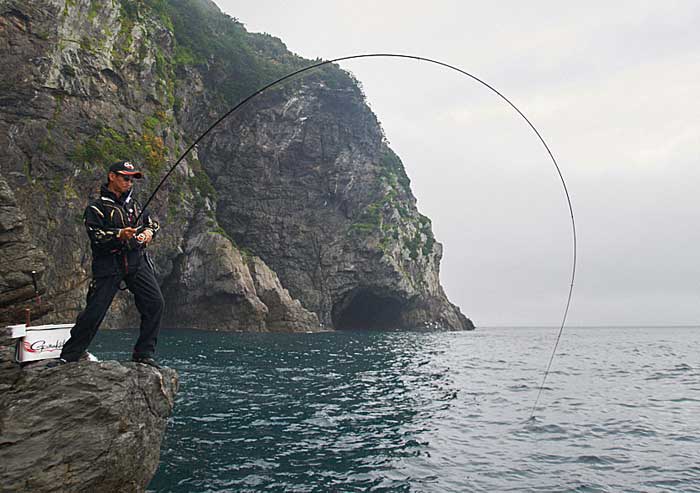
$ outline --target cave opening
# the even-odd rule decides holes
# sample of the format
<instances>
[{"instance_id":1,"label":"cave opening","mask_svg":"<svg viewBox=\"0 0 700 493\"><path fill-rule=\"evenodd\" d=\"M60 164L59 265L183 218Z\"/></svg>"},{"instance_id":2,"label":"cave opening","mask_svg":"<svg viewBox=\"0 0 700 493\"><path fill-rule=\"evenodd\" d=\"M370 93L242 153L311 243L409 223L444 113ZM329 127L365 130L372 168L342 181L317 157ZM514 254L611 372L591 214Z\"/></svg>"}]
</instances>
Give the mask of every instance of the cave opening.
<instances>
[{"instance_id":1,"label":"cave opening","mask_svg":"<svg viewBox=\"0 0 700 493\"><path fill-rule=\"evenodd\" d=\"M359 289L348 294L334 305L332 312L333 327L337 330L361 330L376 329L383 330L400 328L403 303L399 299L385 295L381 295L367 289Z\"/></svg>"}]
</instances>

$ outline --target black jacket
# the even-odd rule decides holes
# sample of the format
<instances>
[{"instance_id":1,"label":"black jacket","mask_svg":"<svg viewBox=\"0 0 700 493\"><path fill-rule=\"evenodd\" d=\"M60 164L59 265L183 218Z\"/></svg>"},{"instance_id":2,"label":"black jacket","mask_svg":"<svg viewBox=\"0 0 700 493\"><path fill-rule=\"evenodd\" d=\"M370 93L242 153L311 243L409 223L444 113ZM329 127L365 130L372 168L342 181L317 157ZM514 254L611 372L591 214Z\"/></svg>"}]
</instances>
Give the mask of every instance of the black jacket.
<instances>
[{"instance_id":1,"label":"black jacket","mask_svg":"<svg viewBox=\"0 0 700 493\"><path fill-rule=\"evenodd\" d=\"M92 265L93 277L100 277L116 275L124 275L131 271L135 271L145 260L145 245L138 242L135 238L125 242L118 239L119 230L126 227L137 227L144 226L151 229L154 235L159 231L159 223L152 219L147 211L141 216L138 225L134 223L140 211L138 203L131 197L131 193L126 194L119 198L103 184L98 198L90 202L84 213L84 221L91 244L93 260Z\"/></svg>"}]
</instances>

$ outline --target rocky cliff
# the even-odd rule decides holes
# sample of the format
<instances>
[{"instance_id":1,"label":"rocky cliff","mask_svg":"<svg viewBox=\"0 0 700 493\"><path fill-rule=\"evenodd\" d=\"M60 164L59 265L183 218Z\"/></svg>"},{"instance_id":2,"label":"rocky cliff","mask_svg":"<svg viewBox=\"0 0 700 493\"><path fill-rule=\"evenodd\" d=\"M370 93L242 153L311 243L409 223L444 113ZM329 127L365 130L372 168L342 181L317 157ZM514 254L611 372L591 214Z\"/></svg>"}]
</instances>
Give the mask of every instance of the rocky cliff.
<instances>
[{"instance_id":1,"label":"rocky cliff","mask_svg":"<svg viewBox=\"0 0 700 493\"><path fill-rule=\"evenodd\" d=\"M0 320L19 320L26 321L25 311L29 309L30 319L34 319L49 312L51 308L51 303L40 303L40 294L44 291L41 282L44 272L45 253L36 246L25 226L26 217L18 206L13 193L6 181L0 176L0 250L2 257L0 264Z\"/></svg>"},{"instance_id":2,"label":"rocky cliff","mask_svg":"<svg viewBox=\"0 0 700 493\"><path fill-rule=\"evenodd\" d=\"M178 383L176 371L166 368L159 370L141 364L109 362L82 362L45 370L41 363L35 363L33 369L21 369L10 361L12 350L0 346L0 491L30 491L34 492L79 491L143 492L157 470L160 454L160 447L167 419L171 414Z\"/></svg>"},{"instance_id":3,"label":"rocky cliff","mask_svg":"<svg viewBox=\"0 0 700 493\"><path fill-rule=\"evenodd\" d=\"M440 245L433 236L429 219L419 213L400 159L390 149L354 78L336 67L326 67L261 96L219 127L185 160L154 201L153 211L165 226L153 250L166 299L166 325L237 330L317 330L321 325L331 328L403 328L435 326L456 330L473 326L447 298L439 283ZM189 143L234 103L271 80L311 62L290 53L281 41L268 35L251 34L207 0L125 0L104 2L95 0L0 0L0 59L6 68L0 75L0 176L8 183L33 249L44 252L42 286L55 309L48 317L64 321L73 318L81 306L89 270L89 254L80 219L88 197L104 177L105 165L114 160L126 158L143 163L148 175L140 187L146 194ZM113 306L107 324L118 326L135 323L130 297L122 295Z\"/></svg>"}]
</instances>

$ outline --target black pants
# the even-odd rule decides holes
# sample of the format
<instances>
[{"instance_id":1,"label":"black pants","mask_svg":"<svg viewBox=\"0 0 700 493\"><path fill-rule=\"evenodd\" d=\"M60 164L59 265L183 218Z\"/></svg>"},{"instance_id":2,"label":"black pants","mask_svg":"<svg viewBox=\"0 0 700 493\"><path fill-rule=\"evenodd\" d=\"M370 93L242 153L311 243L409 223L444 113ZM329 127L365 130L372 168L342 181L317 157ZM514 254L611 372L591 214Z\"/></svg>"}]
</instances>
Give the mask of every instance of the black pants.
<instances>
[{"instance_id":1,"label":"black pants","mask_svg":"<svg viewBox=\"0 0 700 493\"><path fill-rule=\"evenodd\" d=\"M86 350L94 337L109 308L122 280L124 280L129 290L134 294L136 306L141 316L140 334L134 348L134 356L145 357L154 356L164 305L164 300L152 269L145 261L137 270L130 272L125 276L111 276L94 278L90 285L87 296L87 307L78 315L75 326L71 329L71 336L62 349L61 357L67 361L77 361Z\"/></svg>"}]
</instances>

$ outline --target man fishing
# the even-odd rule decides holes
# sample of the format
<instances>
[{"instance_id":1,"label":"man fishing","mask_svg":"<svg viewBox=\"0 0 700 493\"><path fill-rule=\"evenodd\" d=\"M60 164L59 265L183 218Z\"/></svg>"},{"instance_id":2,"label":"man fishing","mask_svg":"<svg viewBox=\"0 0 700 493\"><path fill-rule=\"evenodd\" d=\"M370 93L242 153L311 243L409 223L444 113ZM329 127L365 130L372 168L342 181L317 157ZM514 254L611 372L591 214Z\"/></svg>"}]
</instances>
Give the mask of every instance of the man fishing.
<instances>
[{"instance_id":1,"label":"man fishing","mask_svg":"<svg viewBox=\"0 0 700 493\"><path fill-rule=\"evenodd\" d=\"M159 230L159 224L145 211L139 216L139 206L132 197L133 180L142 178L143 174L127 161L121 161L110 165L106 184L102 185L99 197L90 202L84 213L84 220L92 251L92 278L87 295L87 306L78 316L70 337L62 349L61 357L54 365L78 361L88 348L122 282L134 295L136 307L141 315L140 335L135 345L132 356L133 361L160 368L154 357L161 319L164 307L164 301L154 273L153 265L145 250Z\"/></svg>"}]
</instances>

